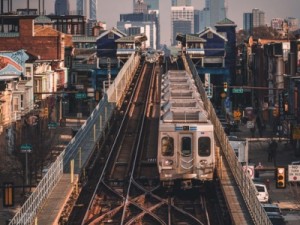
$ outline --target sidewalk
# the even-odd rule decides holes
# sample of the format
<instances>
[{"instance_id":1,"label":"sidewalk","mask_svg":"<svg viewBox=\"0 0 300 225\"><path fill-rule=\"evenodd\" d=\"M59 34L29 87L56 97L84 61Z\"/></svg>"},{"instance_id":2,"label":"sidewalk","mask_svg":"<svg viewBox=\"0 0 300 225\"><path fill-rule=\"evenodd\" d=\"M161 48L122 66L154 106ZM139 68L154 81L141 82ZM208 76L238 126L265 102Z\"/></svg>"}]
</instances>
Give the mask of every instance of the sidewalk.
<instances>
[{"instance_id":1,"label":"sidewalk","mask_svg":"<svg viewBox=\"0 0 300 225\"><path fill-rule=\"evenodd\" d=\"M300 186L290 184L286 179L287 184L285 189L278 189L276 188L274 167L279 166L283 166L287 168L289 164L293 161L299 161L300 158L295 156L293 148L285 141L277 141L278 145L276 157L276 161L268 162L268 150L270 138L274 137L273 136L273 132L268 126L264 133L262 139L255 141L249 141L249 161L256 165L261 164L263 169L267 169L259 171L259 178L262 182L267 183L269 187L270 203L278 204L282 211L287 225L300 225ZM233 132L230 134L241 138L252 138L250 130L245 126L240 126L238 132ZM259 138L258 132L256 130L255 138Z\"/></svg>"}]
</instances>

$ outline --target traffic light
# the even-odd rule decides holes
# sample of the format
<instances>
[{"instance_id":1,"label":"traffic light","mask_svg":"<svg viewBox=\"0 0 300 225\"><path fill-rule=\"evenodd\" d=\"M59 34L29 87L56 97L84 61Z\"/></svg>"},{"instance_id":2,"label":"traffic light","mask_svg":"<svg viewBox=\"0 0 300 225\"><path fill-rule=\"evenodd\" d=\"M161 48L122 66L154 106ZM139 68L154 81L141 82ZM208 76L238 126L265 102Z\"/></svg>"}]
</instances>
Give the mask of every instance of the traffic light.
<instances>
[{"instance_id":1,"label":"traffic light","mask_svg":"<svg viewBox=\"0 0 300 225\"><path fill-rule=\"evenodd\" d=\"M4 183L3 194L3 206L6 207L13 207L14 205L14 192L13 183Z\"/></svg>"},{"instance_id":2,"label":"traffic light","mask_svg":"<svg viewBox=\"0 0 300 225\"><path fill-rule=\"evenodd\" d=\"M285 188L286 186L285 168L283 167L278 167L276 170L276 188Z\"/></svg>"},{"instance_id":3,"label":"traffic light","mask_svg":"<svg viewBox=\"0 0 300 225\"><path fill-rule=\"evenodd\" d=\"M227 92L228 88L228 86L227 82L224 82L223 84L224 92Z\"/></svg>"},{"instance_id":4,"label":"traffic light","mask_svg":"<svg viewBox=\"0 0 300 225\"><path fill-rule=\"evenodd\" d=\"M278 117L279 115L279 108L275 106L273 110L273 115L274 117Z\"/></svg>"}]
</instances>

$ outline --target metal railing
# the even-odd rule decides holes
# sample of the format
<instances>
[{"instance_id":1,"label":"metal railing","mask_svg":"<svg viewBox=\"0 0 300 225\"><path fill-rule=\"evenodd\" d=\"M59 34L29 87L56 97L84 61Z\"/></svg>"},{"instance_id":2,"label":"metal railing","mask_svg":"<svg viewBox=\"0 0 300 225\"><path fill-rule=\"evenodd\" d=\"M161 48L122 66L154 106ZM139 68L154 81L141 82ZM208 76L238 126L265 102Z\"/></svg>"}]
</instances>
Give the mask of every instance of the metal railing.
<instances>
[{"instance_id":1,"label":"metal railing","mask_svg":"<svg viewBox=\"0 0 300 225\"><path fill-rule=\"evenodd\" d=\"M105 96L101 100L88 119L81 127L62 153L57 158L55 162L51 166L32 194L29 197L9 223L9 225L30 225L34 223L38 212L42 207L49 195L61 178L63 174L69 171L69 162L79 153L79 146L84 139L94 135L95 143L103 134L103 130L110 118L114 109L118 103L122 101L124 90L129 84L139 63L140 57L139 55L133 53L129 59L125 64L113 83L109 88ZM99 125L98 133L95 135L95 126ZM90 154L94 148L91 148L89 154ZM81 164L85 164L84 160Z\"/></svg>"},{"instance_id":2,"label":"metal railing","mask_svg":"<svg viewBox=\"0 0 300 225\"><path fill-rule=\"evenodd\" d=\"M247 172L245 173L240 162L238 162L238 159L232 147L229 142L229 140L215 112L214 108L206 94L205 90L194 64L190 59L188 55L183 55L184 64L186 69L192 74L195 80L199 90L201 96L205 96L203 98L204 106L208 113L210 119L214 126L215 133L222 147L221 150L225 158L229 165L231 171L235 179L235 181L243 197L245 203L252 218L254 223L258 225L264 224L265 225L272 225L272 224L258 199L256 195L256 190L254 184Z\"/></svg>"}]
</instances>

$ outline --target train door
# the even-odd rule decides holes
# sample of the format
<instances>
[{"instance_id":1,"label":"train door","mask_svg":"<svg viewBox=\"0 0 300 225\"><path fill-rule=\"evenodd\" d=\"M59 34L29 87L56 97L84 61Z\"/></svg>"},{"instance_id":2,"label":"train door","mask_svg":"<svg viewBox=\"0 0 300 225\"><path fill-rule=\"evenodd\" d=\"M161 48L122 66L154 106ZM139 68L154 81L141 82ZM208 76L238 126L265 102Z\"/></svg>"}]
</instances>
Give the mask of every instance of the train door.
<instances>
[{"instance_id":1,"label":"train door","mask_svg":"<svg viewBox=\"0 0 300 225\"><path fill-rule=\"evenodd\" d=\"M192 146L193 148L192 134L181 134L179 135L180 141L179 139L180 147L179 145L180 155L179 163L180 165L180 173L182 174L190 172L193 170L193 155Z\"/></svg>"}]
</instances>

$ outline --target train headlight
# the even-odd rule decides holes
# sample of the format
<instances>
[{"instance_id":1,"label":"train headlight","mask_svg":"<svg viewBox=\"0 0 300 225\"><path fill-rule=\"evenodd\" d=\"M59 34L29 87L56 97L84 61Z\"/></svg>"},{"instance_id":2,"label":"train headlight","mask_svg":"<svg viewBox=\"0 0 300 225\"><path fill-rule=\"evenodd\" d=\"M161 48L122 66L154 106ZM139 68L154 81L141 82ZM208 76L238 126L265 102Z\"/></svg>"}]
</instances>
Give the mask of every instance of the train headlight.
<instances>
[{"instance_id":1,"label":"train headlight","mask_svg":"<svg viewBox=\"0 0 300 225\"><path fill-rule=\"evenodd\" d=\"M200 160L200 164L203 165L208 163L207 160Z\"/></svg>"},{"instance_id":2,"label":"train headlight","mask_svg":"<svg viewBox=\"0 0 300 225\"><path fill-rule=\"evenodd\" d=\"M199 165L200 163L200 168L205 168L206 167L208 163L207 160L200 160Z\"/></svg>"},{"instance_id":3,"label":"train headlight","mask_svg":"<svg viewBox=\"0 0 300 225\"><path fill-rule=\"evenodd\" d=\"M173 161L171 160L165 160L164 163L166 166L169 166L173 165Z\"/></svg>"}]
</instances>

